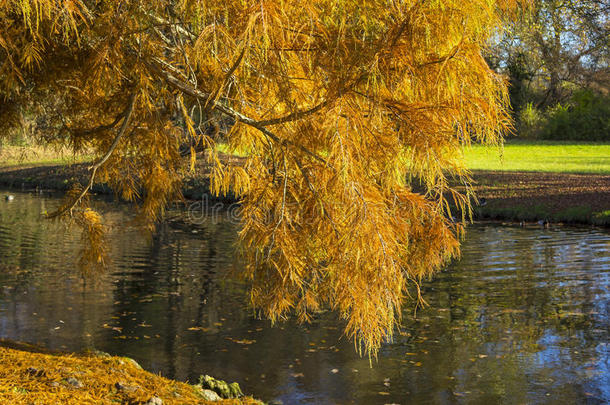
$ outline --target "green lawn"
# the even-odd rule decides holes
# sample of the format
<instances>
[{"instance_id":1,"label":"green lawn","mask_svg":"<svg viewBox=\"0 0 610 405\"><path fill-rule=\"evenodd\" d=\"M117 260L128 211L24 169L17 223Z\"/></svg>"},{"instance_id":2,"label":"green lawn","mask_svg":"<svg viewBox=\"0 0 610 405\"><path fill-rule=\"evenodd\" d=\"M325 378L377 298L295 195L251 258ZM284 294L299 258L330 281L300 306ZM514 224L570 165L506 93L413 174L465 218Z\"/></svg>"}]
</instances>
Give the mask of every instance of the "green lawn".
<instances>
[{"instance_id":1,"label":"green lawn","mask_svg":"<svg viewBox=\"0 0 610 405\"><path fill-rule=\"evenodd\" d=\"M46 148L35 146L22 146L4 145L0 147L0 167L38 166L47 165L62 165L85 162L91 160L91 156L74 156L68 149L60 150L56 150L52 148Z\"/></svg>"},{"instance_id":2,"label":"green lawn","mask_svg":"<svg viewBox=\"0 0 610 405\"><path fill-rule=\"evenodd\" d=\"M505 144L503 148L475 145L464 151L468 166L472 170L517 171L546 172L579 173L610 174L610 143L549 142L535 141L513 141Z\"/></svg>"},{"instance_id":3,"label":"green lawn","mask_svg":"<svg viewBox=\"0 0 610 405\"><path fill-rule=\"evenodd\" d=\"M610 143L589 143L567 142L533 141L512 141L505 144L503 148L475 145L464 151L468 166L472 170L549 172L578 173L589 173L610 175ZM74 157L68 152L59 153L51 149L6 146L0 149L0 166L10 166L52 164L65 164L86 161L85 157ZM220 144L217 149L222 152L227 152L226 145Z\"/></svg>"}]
</instances>

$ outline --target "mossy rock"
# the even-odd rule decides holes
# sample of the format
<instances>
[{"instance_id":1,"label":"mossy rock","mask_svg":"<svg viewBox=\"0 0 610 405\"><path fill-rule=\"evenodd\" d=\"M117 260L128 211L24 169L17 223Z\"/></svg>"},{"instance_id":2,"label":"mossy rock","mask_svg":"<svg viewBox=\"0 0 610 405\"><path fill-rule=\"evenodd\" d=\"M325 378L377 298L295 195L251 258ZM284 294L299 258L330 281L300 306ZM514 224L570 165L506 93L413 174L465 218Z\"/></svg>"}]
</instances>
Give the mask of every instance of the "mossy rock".
<instances>
[{"instance_id":1,"label":"mossy rock","mask_svg":"<svg viewBox=\"0 0 610 405\"><path fill-rule=\"evenodd\" d=\"M139 370L143 370L143 369L134 359L127 357L120 357L119 360L120 363L121 361L125 363L130 364Z\"/></svg>"},{"instance_id":2,"label":"mossy rock","mask_svg":"<svg viewBox=\"0 0 610 405\"><path fill-rule=\"evenodd\" d=\"M239 398L244 396L238 383L234 382L229 384L222 380L219 380L207 375L204 375L199 377L199 383L202 388L211 390L215 392L222 398L227 399Z\"/></svg>"},{"instance_id":3,"label":"mossy rock","mask_svg":"<svg viewBox=\"0 0 610 405\"><path fill-rule=\"evenodd\" d=\"M194 385L194 390L197 395L203 399L207 401L219 401L223 399L214 391L207 389L202 388L200 385Z\"/></svg>"}]
</instances>

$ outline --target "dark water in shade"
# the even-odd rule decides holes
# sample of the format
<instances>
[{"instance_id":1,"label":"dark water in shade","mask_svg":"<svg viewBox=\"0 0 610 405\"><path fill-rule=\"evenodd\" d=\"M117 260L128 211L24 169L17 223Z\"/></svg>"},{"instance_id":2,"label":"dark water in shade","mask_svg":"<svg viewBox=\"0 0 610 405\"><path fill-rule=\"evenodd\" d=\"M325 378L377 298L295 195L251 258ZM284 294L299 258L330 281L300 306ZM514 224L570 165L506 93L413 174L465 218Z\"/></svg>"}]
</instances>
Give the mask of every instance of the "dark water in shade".
<instances>
[{"instance_id":1,"label":"dark water in shade","mask_svg":"<svg viewBox=\"0 0 610 405\"><path fill-rule=\"evenodd\" d=\"M257 320L247 308L246 287L230 280L227 275L233 264L236 226L228 221L207 221L195 228L166 224L150 239L135 230L114 229L112 236L113 265L111 273L101 278L97 286L85 285L74 268L80 247L78 233L59 224L40 219L39 213L59 204L57 199L18 193L13 202L6 202L0 191L0 337L42 344L47 347L76 351L92 348L134 358L146 368L172 378L193 381L202 373L241 383L243 390L265 400L280 399L286 404L454 404L610 403L610 233L604 230L569 228L543 229L480 225L470 227L461 259L424 285L424 295L430 305L413 316L412 309L405 309L403 325L394 342L383 347L373 368L355 353L352 343L341 336L342 325L331 313L323 314L311 325L301 326L289 321L272 328L267 321ZM127 206L100 204L111 224L125 223L131 217Z\"/></svg>"}]
</instances>

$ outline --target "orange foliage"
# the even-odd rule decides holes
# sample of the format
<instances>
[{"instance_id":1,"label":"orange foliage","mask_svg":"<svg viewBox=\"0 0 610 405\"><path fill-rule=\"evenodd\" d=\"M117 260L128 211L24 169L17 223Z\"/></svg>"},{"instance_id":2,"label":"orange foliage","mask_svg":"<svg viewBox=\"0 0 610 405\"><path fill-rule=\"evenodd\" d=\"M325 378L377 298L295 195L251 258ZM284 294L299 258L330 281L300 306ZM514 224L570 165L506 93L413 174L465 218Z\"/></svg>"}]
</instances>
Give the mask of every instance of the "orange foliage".
<instances>
[{"instance_id":1,"label":"orange foliage","mask_svg":"<svg viewBox=\"0 0 610 405\"><path fill-rule=\"evenodd\" d=\"M458 253L458 240L463 226L450 221L448 197L468 209L470 194L462 195L450 187L448 177L459 177L465 185L471 180L461 158L461 149L473 140L497 144L508 127L506 82L489 68L482 56L486 43L501 27L502 19L518 6L515 0L381 0L244 1L164 0L154 2L47 0L4 0L0 5L0 113L14 120L14 105L40 118L38 133L41 141L97 150L100 156L92 172L128 199L140 199L143 216L155 220L180 188L180 180L188 167L180 157L180 145L195 140L208 149L213 193L237 192L243 202L242 251L247 264L243 275L252 282L252 303L274 321L294 311L304 320L324 306L339 311L347 321L346 332L371 353L390 337L410 284L416 285ZM215 137L204 129L204 119L219 121L231 150L248 151L244 166L223 164L216 154ZM69 204L65 213L78 208Z\"/></svg>"}]
</instances>

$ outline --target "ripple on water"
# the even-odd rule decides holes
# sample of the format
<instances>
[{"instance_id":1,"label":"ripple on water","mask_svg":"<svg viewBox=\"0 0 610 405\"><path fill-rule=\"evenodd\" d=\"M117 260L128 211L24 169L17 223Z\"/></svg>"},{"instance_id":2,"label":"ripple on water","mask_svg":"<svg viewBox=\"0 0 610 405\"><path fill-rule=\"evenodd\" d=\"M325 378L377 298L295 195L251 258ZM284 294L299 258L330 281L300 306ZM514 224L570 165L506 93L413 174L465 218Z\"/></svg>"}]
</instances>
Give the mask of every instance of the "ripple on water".
<instances>
[{"instance_id":1,"label":"ripple on water","mask_svg":"<svg viewBox=\"0 0 610 405\"><path fill-rule=\"evenodd\" d=\"M610 403L609 337L610 301L610 234L600 229L567 228L524 228L489 225L469 227L461 258L421 287L429 306L418 310L415 318L412 305L405 306L402 323L392 343L385 345L373 367L355 353L351 342L341 335L342 323L331 313L320 314L310 326L299 326L290 321L271 328L268 322L257 319L247 307L247 289L227 275L234 266L236 225L210 221L196 228L197 234L182 226L163 225L152 237L132 229L112 231L112 271L94 283L84 284L74 268L80 248L78 233L40 218L40 212L59 203L51 198L18 194L20 204L0 204L0 337L43 343L49 347L73 350L92 348L133 357L147 368L171 377L194 380L204 372L241 383L245 390L267 400L280 398L285 403L506 403ZM124 207L102 206L115 223L127 222Z\"/></svg>"}]
</instances>

